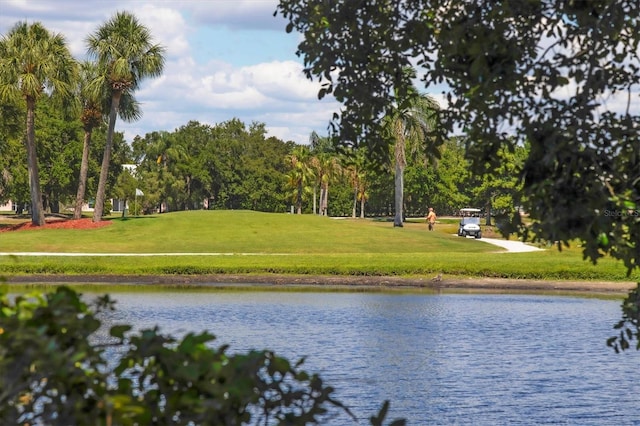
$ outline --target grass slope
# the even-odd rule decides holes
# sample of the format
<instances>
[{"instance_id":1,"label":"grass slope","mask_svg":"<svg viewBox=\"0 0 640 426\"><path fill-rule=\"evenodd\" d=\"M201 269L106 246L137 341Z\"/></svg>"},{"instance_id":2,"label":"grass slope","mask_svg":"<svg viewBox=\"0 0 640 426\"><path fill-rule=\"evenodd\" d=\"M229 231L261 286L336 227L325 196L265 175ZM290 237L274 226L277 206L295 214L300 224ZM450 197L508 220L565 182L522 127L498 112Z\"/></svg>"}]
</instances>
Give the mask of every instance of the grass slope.
<instances>
[{"instance_id":1,"label":"grass slope","mask_svg":"<svg viewBox=\"0 0 640 426\"><path fill-rule=\"evenodd\" d=\"M558 251L554 249L530 253L504 253L502 249L486 243L454 236L453 224L440 226L436 232L428 232L424 223L407 223L403 228L394 228L390 222L346 219L339 220L309 215L274 214L249 211L189 211L114 220L110 227L86 230L42 229L0 233L0 252L128 253L197 253L189 256L95 257L0 257L0 274L173 274L260 273L357 275L424 275L438 273L461 276L539 279L596 280L630 280L621 264L611 259L603 259L596 267L584 261L579 250ZM218 253L223 255L196 255Z\"/></svg>"}]
</instances>

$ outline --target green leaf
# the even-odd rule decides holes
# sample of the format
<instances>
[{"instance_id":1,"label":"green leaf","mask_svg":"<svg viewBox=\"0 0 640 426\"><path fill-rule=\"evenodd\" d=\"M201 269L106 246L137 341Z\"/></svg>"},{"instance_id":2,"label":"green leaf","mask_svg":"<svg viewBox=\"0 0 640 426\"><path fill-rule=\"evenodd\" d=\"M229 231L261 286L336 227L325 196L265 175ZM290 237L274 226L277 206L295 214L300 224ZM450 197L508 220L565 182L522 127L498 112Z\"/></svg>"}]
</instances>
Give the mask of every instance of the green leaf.
<instances>
[{"instance_id":1,"label":"green leaf","mask_svg":"<svg viewBox=\"0 0 640 426\"><path fill-rule=\"evenodd\" d=\"M129 325L117 325L110 328L110 335L118 338L123 339L126 332L130 331L132 327Z\"/></svg>"}]
</instances>

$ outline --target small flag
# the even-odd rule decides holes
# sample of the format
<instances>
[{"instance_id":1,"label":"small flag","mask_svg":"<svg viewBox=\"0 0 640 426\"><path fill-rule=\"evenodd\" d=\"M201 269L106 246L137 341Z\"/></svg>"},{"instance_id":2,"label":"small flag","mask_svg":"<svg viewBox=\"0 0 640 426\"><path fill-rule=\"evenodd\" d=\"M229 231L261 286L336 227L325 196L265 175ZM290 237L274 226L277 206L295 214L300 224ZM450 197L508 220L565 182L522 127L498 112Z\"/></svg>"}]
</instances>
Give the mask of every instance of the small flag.
<instances>
[{"instance_id":1,"label":"small flag","mask_svg":"<svg viewBox=\"0 0 640 426\"><path fill-rule=\"evenodd\" d=\"M141 190L136 188L135 193L136 196L144 196L144 194Z\"/></svg>"}]
</instances>

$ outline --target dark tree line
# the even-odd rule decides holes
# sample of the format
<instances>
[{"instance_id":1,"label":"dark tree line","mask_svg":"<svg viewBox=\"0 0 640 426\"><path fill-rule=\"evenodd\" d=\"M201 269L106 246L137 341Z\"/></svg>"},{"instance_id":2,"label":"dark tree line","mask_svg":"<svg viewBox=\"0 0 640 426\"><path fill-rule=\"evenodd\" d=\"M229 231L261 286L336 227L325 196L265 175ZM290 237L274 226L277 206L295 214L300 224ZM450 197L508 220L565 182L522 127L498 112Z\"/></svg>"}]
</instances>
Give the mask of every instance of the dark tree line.
<instances>
[{"instance_id":1,"label":"dark tree line","mask_svg":"<svg viewBox=\"0 0 640 426\"><path fill-rule=\"evenodd\" d=\"M345 216L394 216L394 165L390 162L381 167L368 167L365 161L357 165L358 155L346 156L335 151L327 138L320 138L321 142L300 145L267 136L264 123L246 124L235 118L213 126L192 121L170 132L158 131L135 137L130 145L116 132L107 184L107 198L128 199L130 208L137 188L145 194L135 201L143 213L198 209L245 209L273 212L288 212L295 203L295 191L291 184L291 175L296 171L289 158L296 153L305 166L302 170L305 174L301 197L301 212ZM462 207L473 206L509 209L516 204L518 189L515 173L522 157L512 156L505 160L505 173L488 181L471 174L462 139L452 139L439 148L441 157L437 164L428 163L418 150L406 154L404 209L406 216L423 216L430 205L440 214L452 214ZM38 140L40 177L45 210L51 213L67 213L73 210L80 171L84 133L81 119L69 119L52 99L45 99L37 105L35 131ZM29 190L25 148L23 143L24 125L20 119L23 112L19 105L3 104L6 119L0 125L0 201L12 200L21 208L29 206ZM105 144L105 123L93 133L88 163L87 193L94 193L97 188L101 157ZM133 184L125 185L123 164L137 164ZM321 196L325 197L326 208L321 212Z\"/></svg>"},{"instance_id":2,"label":"dark tree line","mask_svg":"<svg viewBox=\"0 0 640 426\"><path fill-rule=\"evenodd\" d=\"M70 119L57 105L53 99L43 98L35 109L38 119L35 123L35 134L38 141L38 160L44 210L50 213L69 213L74 207L83 147L83 127L80 119ZM25 112L17 105L11 106L5 102L1 107L7 112L0 124L0 202L11 201L16 204L19 214L31 207L28 172L25 161L26 153L23 141L25 129L21 118ZM95 193L101 153L104 148L106 128L103 124L94 135L88 162L88 193ZM129 162L131 158L131 150L122 133L116 133L108 181L111 189L122 169L121 165Z\"/></svg>"},{"instance_id":3,"label":"dark tree line","mask_svg":"<svg viewBox=\"0 0 640 426\"><path fill-rule=\"evenodd\" d=\"M286 30L304 35L296 53L304 60L306 77L320 81L319 99L331 93L342 105L331 124L340 146L365 148L371 158L384 158L394 140L384 134L382 117L412 102L416 75L425 91L441 91L448 104L440 113L440 126L433 127L433 137L441 144L454 132L462 132L468 140L466 152L475 172L500 170L502 155L525 143L530 147L523 166L515 171L521 182L526 210L530 213L530 221L525 222L515 213L506 232L517 232L526 239L556 241L560 245L580 240L585 257L594 262L607 254L623 261L630 274L640 263L640 166L640 117L639 112L640 74L638 1L632 0L548 0L483 2L460 0L362 0L358 1L280 0L276 13L288 20ZM640 350L640 304L636 290L625 302L620 335L609 343L617 349L625 349L635 337Z\"/></svg>"},{"instance_id":4,"label":"dark tree line","mask_svg":"<svg viewBox=\"0 0 640 426\"><path fill-rule=\"evenodd\" d=\"M92 132L102 121L108 123L95 201L93 221L101 221L105 208L106 187L109 182L112 156L114 152L115 125L117 117L126 120L135 120L141 115L134 94L143 79L161 75L164 64L164 47L153 43L151 34L145 26L141 25L133 14L123 11L118 12L85 39L88 54L94 61L81 64L71 55L64 36L47 30L40 22L30 24L25 21L16 23L7 34L0 37L0 101L12 105L22 105L25 119L24 143L25 147L30 200L29 208L33 225L40 226L45 223L44 209L57 209L57 200L43 192L41 185L40 166L44 157L38 154L40 142L36 136L36 110L40 103L56 100L56 107L66 113L65 120L72 120L73 115L81 119L84 129L83 151L79 176L75 183L77 188L74 218L79 218L85 200L89 155ZM58 170L51 175L58 179L64 172ZM9 181L12 177L7 174L2 181ZM65 185L63 180L52 185ZM50 153L45 158L54 156Z\"/></svg>"}]
</instances>

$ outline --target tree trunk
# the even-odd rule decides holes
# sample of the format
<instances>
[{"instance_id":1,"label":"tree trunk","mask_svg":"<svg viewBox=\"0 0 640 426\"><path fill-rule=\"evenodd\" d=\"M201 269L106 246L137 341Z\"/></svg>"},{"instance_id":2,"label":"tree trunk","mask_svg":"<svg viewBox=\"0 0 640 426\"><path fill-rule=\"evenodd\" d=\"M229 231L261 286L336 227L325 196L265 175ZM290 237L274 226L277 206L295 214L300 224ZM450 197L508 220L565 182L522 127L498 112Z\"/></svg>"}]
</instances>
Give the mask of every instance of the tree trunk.
<instances>
[{"instance_id":1,"label":"tree trunk","mask_svg":"<svg viewBox=\"0 0 640 426\"><path fill-rule=\"evenodd\" d=\"M395 166L395 208L394 227L403 227L404 218L403 211L403 193L404 189L403 174L406 163L405 150L405 138L404 140L405 127L402 121L397 121L395 125L395 138L396 140L394 148Z\"/></svg>"},{"instance_id":2,"label":"tree trunk","mask_svg":"<svg viewBox=\"0 0 640 426\"><path fill-rule=\"evenodd\" d=\"M190 175L189 175L187 176L186 177L186 184L185 182L187 196L186 205L188 210L192 209L192 199L191 201L192 191L191 187L192 185L192 179Z\"/></svg>"},{"instance_id":3,"label":"tree trunk","mask_svg":"<svg viewBox=\"0 0 640 426\"><path fill-rule=\"evenodd\" d=\"M328 216L328 187L329 187L328 183L326 183L322 193L321 207L322 209L322 216Z\"/></svg>"},{"instance_id":4,"label":"tree trunk","mask_svg":"<svg viewBox=\"0 0 640 426\"><path fill-rule=\"evenodd\" d=\"M356 218L357 210L357 204L358 186L356 182L354 190L354 195L352 209L352 218Z\"/></svg>"},{"instance_id":5,"label":"tree trunk","mask_svg":"<svg viewBox=\"0 0 640 426\"><path fill-rule=\"evenodd\" d=\"M30 185L31 205L31 209L32 225L41 226L45 224L45 218L43 208L42 196L39 179L39 174L35 138L35 99L29 97L26 99L27 105L27 135L26 140L28 173Z\"/></svg>"},{"instance_id":6,"label":"tree trunk","mask_svg":"<svg viewBox=\"0 0 640 426\"><path fill-rule=\"evenodd\" d=\"M100 222L103 214L107 180L109 169L115 125L121 96L121 91L116 91L113 93L112 104L109 119L109 124L107 132L106 143L104 151L98 187L97 191L93 217L93 222Z\"/></svg>"},{"instance_id":7,"label":"tree trunk","mask_svg":"<svg viewBox=\"0 0 640 426\"><path fill-rule=\"evenodd\" d=\"M326 198L327 189L326 189L323 184L320 188L320 211L317 213L321 216L325 216L327 215L327 211Z\"/></svg>"},{"instance_id":8,"label":"tree trunk","mask_svg":"<svg viewBox=\"0 0 640 426\"><path fill-rule=\"evenodd\" d=\"M364 219L365 217L365 198L366 197L362 196L360 202L361 206L360 207L360 218Z\"/></svg>"},{"instance_id":9,"label":"tree trunk","mask_svg":"<svg viewBox=\"0 0 640 426\"><path fill-rule=\"evenodd\" d=\"M297 214L302 214L302 190L303 190L302 186L302 182L300 181L298 184L298 189L297 196L296 200Z\"/></svg>"},{"instance_id":10,"label":"tree trunk","mask_svg":"<svg viewBox=\"0 0 640 426\"><path fill-rule=\"evenodd\" d=\"M84 203L84 199L86 190L86 183L88 171L88 166L91 137L91 130L85 130L83 145L83 150L80 171L78 187L76 198L76 201L73 218L79 220L82 216L82 207Z\"/></svg>"},{"instance_id":11,"label":"tree trunk","mask_svg":"<svg viewBox=\"0 0 640 426\"><path fill-rule=\"evenodd\" d=\"M48 198L48 209L50 213L59 214L60 212L60 204L59 200L57 196L50 195L46 198Z\"/></svg>"},{"instance_id":12,"label":"tree trunk","mask_svg":"<svg viewBox=\"0 0 640 426\"><path fill-rule=\"evenodd\" d=\"M486 205L486 221L485 225L488 226L492 226L492 222L491 209L492 206L491 199L489 199Z\"/></svg>"},{"instance_id":13,"label":"tree trunk","mask_svg":"<svg viewBox=\"0 0 640 426\"><path fill-rule=\"evenodd\" d=\"M394 227L403 227L403 167L396 161L395 172L395 208Z\"/></svg>"},{"instance_id":14,"label":"tree trunk","mask_svg":"<svg viewBox=\"0 0 640 426\"><path fill-rule=\"evenodd\" d=\"M317 202L316 198L317 196L317 187L318 186L314 185L313 192L313 214L315 215L317 212Z\"/></svg>"}]
</instances>

